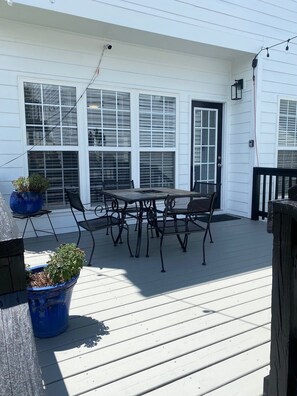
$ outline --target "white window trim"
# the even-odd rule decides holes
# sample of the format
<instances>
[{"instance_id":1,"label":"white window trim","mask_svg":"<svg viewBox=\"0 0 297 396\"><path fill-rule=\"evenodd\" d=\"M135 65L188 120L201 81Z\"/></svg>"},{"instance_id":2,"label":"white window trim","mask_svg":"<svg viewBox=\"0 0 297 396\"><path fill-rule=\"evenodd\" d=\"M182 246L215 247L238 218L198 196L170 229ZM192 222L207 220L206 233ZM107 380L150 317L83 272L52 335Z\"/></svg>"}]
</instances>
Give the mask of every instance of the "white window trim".
<instances>
[{"instance_id":1,"label":"white window trim","mask_svg":"<svg viewBox=\"0 0 297 396\"><path fill-rule=\"evenodd\" d=\"M88 146L88 141L83 135L83 131L88 130L86 99L86 84L71 80L65 80L27 76L23 75L18 77L19 106L20 110L20 139L22 147L22 168L24 176L28 174L28 166L27 151L34 146L27 145L25 112L24 89L23 90L24 82L75 87L77 101L83 91L85 93L77 103L78 146L44 146L34 147L34 151L77 151L79 160L79 179L82 202L90 202L90 194L89 151L131 151L131 179L134 180L135 186L139 186L140 182L140 173L139 164L141 151L171 152L175 152L175 185L179 186L179 154L180 108L180 94L166 90L162 91L158 90L148 90L145 88L132 89L121 84L117 86L96 81L89 88L102 90L123 91L130 94L130 102L131 106L130 110L131 118L131 147L116 147L112 148ZM148 147L139 147L139 94L176 97L176 128L175 147L171 148L160 147L156 148ZM66 209L56 209L54 210L61 211Z\"/></svg>"}]
</instances>

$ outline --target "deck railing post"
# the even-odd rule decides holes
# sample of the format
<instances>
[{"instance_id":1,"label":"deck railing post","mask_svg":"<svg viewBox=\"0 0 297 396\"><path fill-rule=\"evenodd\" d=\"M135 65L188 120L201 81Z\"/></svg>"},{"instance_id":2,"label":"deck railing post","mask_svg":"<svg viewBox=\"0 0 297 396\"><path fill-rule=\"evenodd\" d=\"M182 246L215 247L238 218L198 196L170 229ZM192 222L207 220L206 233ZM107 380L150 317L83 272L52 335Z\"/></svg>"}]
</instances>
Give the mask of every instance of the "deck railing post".
<instances>
[{"instance_id":1,"label":"deck railing post","mask_svg":"<svg viewBox=\"0 0 297 396\"><path fill-rule=\"evenodd\" d=\"M253 178L252 197L252 202L251 219L254 220L258 220L259 216L258 216L260 193L260 174L258 174L258 168L254 168L253 171Z\"/></svg>"},{"instance_id":2,"label":"deck railing post","mask_svg":"<svg viewBox=\"0 0 297 396\"><path fill-rule=\"evenodd\" d=\"M0 193L0 353L1 359L0 394L7 396L23 395L22 396L44 395L40 369L38 362L27 300L23 239L18 237L18 231L15 223Z\"/></svg>"},{"instance_id":3,"label":"deck railing post","mask_svg":"<svg viewBox=\"0 0 297 396\"><path fill-rule=\"evenodd\" d=\"M273 240L273 251L272 268L273 272L272 287L272 309L271 332L270 371L269 376L264 379L264 396L292 396L297 394L297 282L297 201L288 199L272 201L270 205L272 222Z\"/></svg>"}]
</instances>

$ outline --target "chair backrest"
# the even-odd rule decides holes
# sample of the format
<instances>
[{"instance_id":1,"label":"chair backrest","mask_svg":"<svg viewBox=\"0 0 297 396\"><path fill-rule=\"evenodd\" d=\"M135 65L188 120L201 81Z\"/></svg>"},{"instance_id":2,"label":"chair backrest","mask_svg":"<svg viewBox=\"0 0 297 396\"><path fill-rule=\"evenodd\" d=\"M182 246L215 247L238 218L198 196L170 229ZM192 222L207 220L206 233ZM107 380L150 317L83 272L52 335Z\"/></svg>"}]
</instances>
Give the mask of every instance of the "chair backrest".
<instances>
[{"instance_id":1,"label":"chair backrest","mask_svg":"<svg viewBox=\"0 0 297 396\"><path fill-rule=\"evenodd\" d=\"M218 190L219 186L217 183L205 182L201 182L195 181L192 191L194 191L200 193L201 195L208 196L212 195L214 193L218 193Z\"/></svg>"},{"instance_id":2,"label":"chair backrest","mask_svg":"<svg viewBox=\"0 0 297 396\"><path fill-rule=\"evenodd\" d=\"M73 208L79 211L84 213L85 211L85 209L81 201L80 197L78 193L70 190L69 189L65 189L65 191L71 207L72 210Z\"/></svg>"},{"instance_id":3,"label":"chair backrest","mask_svg":"<svg viewBox=\"0 0 297 396\"><path fill-rule=\"evenodd\" d=\"M164 203L165 206L164 211L164 216L176 215L180 214L187 215L195 215L208 212L212 213L217 192L214 184L208 188L205 186L197 191L195 195L191 194L182 196L178 195L168 195Z\"/></svg>"},{"instance_id":4,"label":"chair backrest","mask_svg":"<svg viewBox=\"0 0 297 396\"><path fill-rule=\"evenodd\" d=\"M211 198L211 203L210 207L208 211L210 211L214 209L217 196L218 196L220 188L220 184L216 183L208 182L197 182L197 180L194 184L192 191L199 193L203 196Z\"/></svg>"},{"instance_id":5,"label":"chair backrest","mask_svg":"<svg viewBox=\"0 0 297 396\"><path fill-rule=\"evenodd\" d=\"M188 214L192 213L194 209L198 209L194 203L199 201L200 199L200 195L198 194L194 195L194 197L193 194L185 195L187 194L183 195L168 195L164 202L164 216L176 215L181 214Z\"/></svg>"}]
</instances>

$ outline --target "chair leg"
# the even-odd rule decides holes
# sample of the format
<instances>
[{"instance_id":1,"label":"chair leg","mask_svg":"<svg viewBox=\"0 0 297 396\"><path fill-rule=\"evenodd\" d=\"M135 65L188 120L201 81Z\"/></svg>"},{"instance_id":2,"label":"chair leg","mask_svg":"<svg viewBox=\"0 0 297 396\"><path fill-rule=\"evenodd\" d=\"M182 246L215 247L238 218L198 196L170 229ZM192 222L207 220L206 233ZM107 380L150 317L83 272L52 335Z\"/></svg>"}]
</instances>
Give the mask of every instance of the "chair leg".
<instances>
[{"instance_id":1,"label":"chair leg","mask_svg":"<svg viewBox=\"0 0 297 396\"><path fill-rule=\"evenodd\" d=\"M210 238L210 243L213 243L213 240L210 228L210 225L212 217L212 213L210 213L207 225L208 231Z\"/></svg>"},{"instance_id":2,"label":"chair leg","mask_svg":"<svg viewBox=\"0 0 297 396\"><path fill-rule=\"evenodd\" d=\"M76 245L77 246L78 246L81 238L81 231L79 227L78 228L78 239Z\"/></svg>"},{"instance_id":3,"label":"chair leg","mask_svg":"<svg viewBox=\"0 0 297 396\"><path fill-rule=\"evenodd\" d=\"M93 244L92 249L88 263L88 266L91 266L91 262L95 247L95 240L92 232L90 232L92 239Z\"/></svg>"},{"instance_id":4,"label":"chair leg","mask_svg":"<svg viewBox=\"0 0 297 396\"><path fill-rule=\"evenodd\" d=\"M110 227L110 233L115 247L118 243L122 243L122 239L121 236L123 228L123 225L118 226L119 228L119 232L116 238L114 235L113 230L113 226Z\"/></svg>"},{"instance_id":5,"label":"chair leg","mask_svg":"<svg viewBox=\"0 0 297 396\"><path fill-rule=\"evenodd\" d=\"M208 231L210 238L210 243L213 243L213 240L210 228L209 226Z\"/></svg>"},{"instance_id":6,"label":"chair leg","mask_svg":"<svg viewBox=\"0 0 297 396\"><path fill-rule=\"evenodd\" d=\"M146 251L146 257L149 257L149 223L147 223L147 231L146 236L147 240Z\"/></svg>"},{"instance_id":7,"label":"chair leg","mask_svg":"<svg viewBox=\"0 0 297 396\"><path fill-rule=\"evenodd\" d=\"M164 266L163 255L162 250L163 240L163 236L162 234L160 241L160 250L161 264L161 268L162 266L161 272L166 272Z\"/></svg>"},{"instance_id":8,"label":"chair leg","mask_svg":"<svg viewBox=\"0 0 297 396\"><path fill-rule=\"evenodd\" d=\"M130 257L134 257L133 256L130 245L129 233L129 229L128 225L126 225L127 235L127 243L130 255Z\"/></svg>"},{"instance_id":9,"label":"chair leg","mask_svg":"<svg viewBox=\"0 0 297 396\"><path fill-rule=\"evenodd\" d=\"M184 239L183 241L178 233L176 236L178 240L183 251L184 252L186 252L187 242L187 234L185 234Z\"/></svg>"},{"instance_id":10,"label":"chair leg","mask_svg":"<svg viewBox=\"0 0 297 396\"><path fill-rule=\"evenodd\" d=\"M208 231L207 229L206 229L203 240L203 260L202 265L206 265L205 252L205 242Z\"/></svg>"}]
</instances>

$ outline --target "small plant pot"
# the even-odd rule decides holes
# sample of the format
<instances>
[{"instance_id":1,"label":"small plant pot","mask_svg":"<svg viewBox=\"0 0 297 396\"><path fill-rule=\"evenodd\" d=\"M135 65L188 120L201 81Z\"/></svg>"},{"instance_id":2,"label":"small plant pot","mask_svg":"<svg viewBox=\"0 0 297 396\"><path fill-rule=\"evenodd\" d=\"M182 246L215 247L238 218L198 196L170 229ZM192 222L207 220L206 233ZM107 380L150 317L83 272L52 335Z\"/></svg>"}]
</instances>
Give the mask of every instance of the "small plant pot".
<instances>
[{"instance_id":1,"label":"small plant pot","mask_svg":"<svg viewBox=\"0 0 297 396\"><path fill-rule=\"evenodd\" d=\"M57 336L65 331L68 327L69 315L69 309L73 288L77 281L78 276L66 282L55 286L49 286L40 288L36 287L27 287L27 294L31 318L34 335L39 338L45 338ZM29 271L34 273L42 271L47 264L34 267L32 267Z\"/></svg>"},{"instance_id":2,"label":"small plant pot","mask_svg":"<svg viewBox=\"0 0 297 396\"><path fill-rule=\"evenodd\" d=\"M22 192L14 191L11 193L10 200L10 207L13 212L20 214L27 214L29 215L37 212L41 209L43 205L43 201L42 194L41 194L37 192Z\"/></svg>"}]
</instances>

